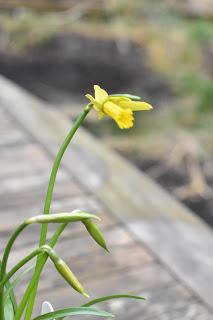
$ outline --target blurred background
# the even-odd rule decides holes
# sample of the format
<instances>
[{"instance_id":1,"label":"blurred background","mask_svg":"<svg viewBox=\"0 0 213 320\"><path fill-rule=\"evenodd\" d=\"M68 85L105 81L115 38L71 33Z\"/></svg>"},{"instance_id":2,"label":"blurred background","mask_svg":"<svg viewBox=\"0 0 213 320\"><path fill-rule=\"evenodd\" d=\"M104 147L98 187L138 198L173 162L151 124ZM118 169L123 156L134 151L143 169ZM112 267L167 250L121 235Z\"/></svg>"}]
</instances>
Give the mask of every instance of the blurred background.
<instances>
[{"instance_id":1,"label":"blurred background","mask_svg":"<svg viewBox=\"0 0 213 320\"><path fill-rule=\"evenodd\" d=\"M83 97L85 93L93 91L93 84L99 84L112 93L130 93L139 95L144 100L153 104L154 112L142 113L137 117L134 129L121 132L112 121L99 122L95 114L89 117L85 127L106 144L111 146L158 182L178 199L192 209L212 226L213 224L213 53L213 0L89 0L0 0L0 73L11 79L44 100L49 101L53 107L59 109L73 119L78 115L82 103L87 103Z\"/></svg>"}]
</instances>

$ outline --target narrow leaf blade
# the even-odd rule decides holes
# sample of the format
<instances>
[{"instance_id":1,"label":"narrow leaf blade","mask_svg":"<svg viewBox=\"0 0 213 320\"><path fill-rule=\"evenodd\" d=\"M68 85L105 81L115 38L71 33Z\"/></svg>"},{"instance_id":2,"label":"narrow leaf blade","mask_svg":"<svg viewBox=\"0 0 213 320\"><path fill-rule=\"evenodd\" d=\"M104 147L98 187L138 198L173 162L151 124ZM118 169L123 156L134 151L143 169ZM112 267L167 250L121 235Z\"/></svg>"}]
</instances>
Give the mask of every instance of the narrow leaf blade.
<instances>
[{"instance_id":1,"label":"narrow leaf blade","mask_svg":"<svg viewBox=\"0 0 213 320\"><path fill-rule=\"evenodd\" d=\"M14 318L14 311L13 304L10 298L9 297L5 300L4 307L4 311L5 319L8 320L13 320Z\"/></svg>"},{"instance_id":2,"label":"narrow leaf blade","mask_svg":"<svg viewBox=\"0 0 213 320\"><path fill-rule=\"evenodd\" d=\"M93 305L99 303L110 300L115 299L123 298L139 300L145 300L145 298L140 296L131 295L123 294L116 294L118 295L114 295L106 296L92 300L87 303L81 306L84 307L88 307Z\"/></svg>"},{"instance_id":3,"label":"narrow leaf blade","mask_svg":"<svg viewBox=\"0 0 213 320\"><path fill-rule=\"evenodd\" d=\"M15 312L17 308L17 304L15 294L13 289L12 288L9 294L11 303L12 303L13 309ZM10 281L8 281L5 285L5 286L7 290L10 286ZM1 259L0 261L0 270L1 268Z\"/></svg>"},{"instance_id":4,"label":"narrow leaf blade","mask_svg":"<svg viewBox=\"0 0 213 320\"><path fill-rule=\"evenodd\" d=\"M59 310L42 315L35 318L33 319L36 320L49 320L67 317L67 316L82 315L91 315L105 317L114 317L111 313L105 312L105 311L93 308L85 307L74 307L72 308L68 308Z\"/></svg>"},{"instance_id":5,"label":"narrow leaf blade","mask_svg":"<svg viewBox=\"0 0 213 320\"><path fill-rule=\"evenodd\" d=\"M34 265L31 266L25 269L21 272L18 275L13 282L10 282L5 293L5 300L8 297L15 288L17 286L18 286L23 279L25 275L31 271L34 267Z\"/></svg>"}]
</instances>

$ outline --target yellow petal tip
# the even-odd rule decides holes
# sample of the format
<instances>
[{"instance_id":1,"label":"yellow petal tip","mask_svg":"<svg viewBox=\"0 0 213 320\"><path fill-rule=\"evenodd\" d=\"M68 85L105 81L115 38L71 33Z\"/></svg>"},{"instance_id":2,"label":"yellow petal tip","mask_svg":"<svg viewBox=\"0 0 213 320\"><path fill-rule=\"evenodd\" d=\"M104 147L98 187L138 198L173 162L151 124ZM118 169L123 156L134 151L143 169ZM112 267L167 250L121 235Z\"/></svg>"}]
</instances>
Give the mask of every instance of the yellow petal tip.
<instances>
[{"instance_id":1,"label":"yellow petal tip","mask_svg":"<svg viewBox=\"0 0 213 320\"><path fill-rule=\"evenodd\" d=\"M97 89L101 89L99 85L94 85L94 90Z\"/></svg>"}]
</instances>

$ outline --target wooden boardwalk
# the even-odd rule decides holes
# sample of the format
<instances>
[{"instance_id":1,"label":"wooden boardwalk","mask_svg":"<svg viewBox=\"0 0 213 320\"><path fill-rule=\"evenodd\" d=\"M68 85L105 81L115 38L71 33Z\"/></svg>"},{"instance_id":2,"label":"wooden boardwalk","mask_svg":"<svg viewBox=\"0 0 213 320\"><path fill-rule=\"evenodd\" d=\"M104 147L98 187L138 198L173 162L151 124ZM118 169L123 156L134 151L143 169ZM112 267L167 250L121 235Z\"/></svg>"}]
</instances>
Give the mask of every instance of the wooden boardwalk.
<instances>
[{"instance_id":1,"label":"wooden boardwalk","mask_svg":"<svg viewBox=\"0 0 213 320\"><path fill-rule=\"evenodd\" d=\"M81 130L75 140L73 148L68 151L58 178L52 211L64 211L78 208L99 214L102 218L100 225L106 237L111 253L107 254L92 241L80 224L69 225L56 248L59 253L68 263L84 285L91 298L112 293L132 293L141 294L148 299L144 302L137 302L122 300L107 303L102 307L116 314L118 319L126 320L131 318L149 320L153 319L164 320L209 320L213 318L212 279L213 262L212 257L213 239L211 231L189 212L132 167L109 150L104 148L87 133ZM67 129L67 121L62 115L41 107L42 103L0 77L0 234L0 252L4 246L9 235L18 223L30 216L41 213L49 174L56 150ZM56 308L80 304L85 299L72 291L57 274L49 262L43 273L37 303L37 312L42 301L48 299ZM25 231L15 244L13 255L9 262L9 267L37 245L39 228L33 226ZM23 292L25 283L18 288L18 295ZM49 237L55 228L50 227ZM146 196L148 188L151 200ZM171 210L173 217L167 217Z\"/></svg>"}]
</instances>

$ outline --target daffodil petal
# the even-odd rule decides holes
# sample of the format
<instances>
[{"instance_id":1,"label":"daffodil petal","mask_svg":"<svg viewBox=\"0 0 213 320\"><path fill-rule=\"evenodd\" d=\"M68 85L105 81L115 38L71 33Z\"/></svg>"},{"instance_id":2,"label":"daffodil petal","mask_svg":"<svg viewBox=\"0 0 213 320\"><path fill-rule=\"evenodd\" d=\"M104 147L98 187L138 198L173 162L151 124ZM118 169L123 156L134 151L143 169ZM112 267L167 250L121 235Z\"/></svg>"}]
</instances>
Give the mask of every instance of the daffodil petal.
<instances>
[{"instance_id":1,"label":"daffodil petal","mask_svg":"<svg viewBox=\"0 0 213 320\"><path fill-rule=\"evenodd\" d=\"M96 101L90 94L86 94L85 97L88 99L94 104L96 103Z\"/></svg>"},{"instance_id":2,"label":"daffodil petal","mask_svg":"<svg viewBox=\"0 0 213 320\"><path fill-rule=\"evenodd\" d=\"M133 101L120 101L119 104L119 106L125 109L132 109L130 110L135 111L148 110L152 109L152 106L149 104L145 102Z\"/></svg>"},{"instance_id":3,"label":"daffodil petal","mask_svg":"<svg viewBox=\"0 0 213 320\"><path fill-rule=\"evenodd\" d=\"M100 88L100 86L96 85L94 85L95 96L95 100L100 104L102 105L108 98L109 97L108 94L104 89Z\"/></svg>"},{"instance_id":4,"label":"daffodil petal","mask_svg":"<svg viewBox=\"0 0 213 320\"><path fill-rule=\"evenodd\" d=\"M101 105L94 99L95 98L90 95L91 94L86 94L85 97L89 99L93 105L95 109L99 112L101 109Z\"/></svg>"},{"instance_id":5,"label":"daffodil petal","mask_svg":"<svg viewBox=\"0 0 213 320\"><path fill-rule=\"evenodd\" d=\"M122 101L131 101L129 98L125 97L118 96L120 97L116 96L109 96L108 101L110 101L116 104L118 104Z\"/></svg>"}]
</instances>

